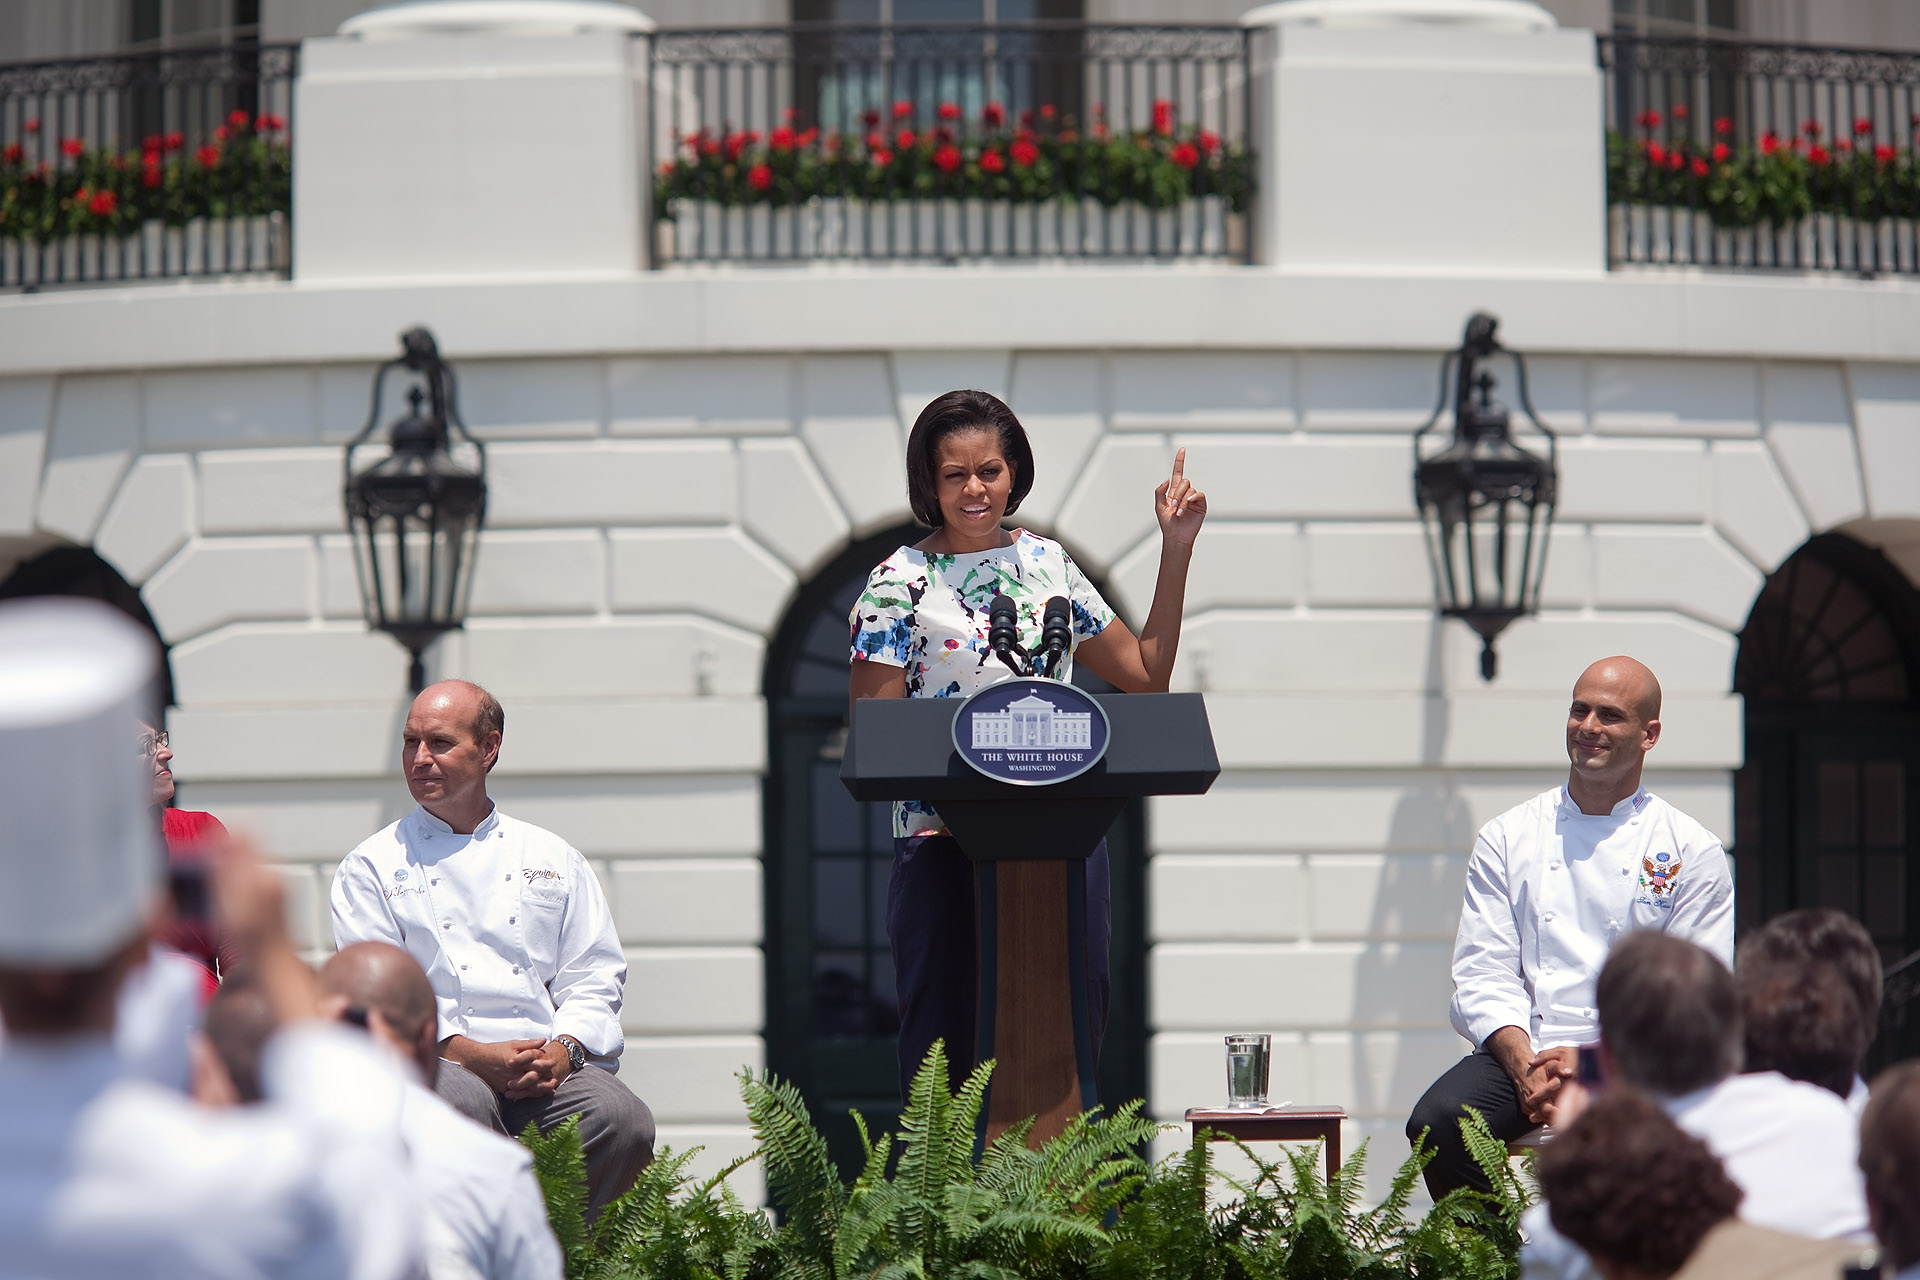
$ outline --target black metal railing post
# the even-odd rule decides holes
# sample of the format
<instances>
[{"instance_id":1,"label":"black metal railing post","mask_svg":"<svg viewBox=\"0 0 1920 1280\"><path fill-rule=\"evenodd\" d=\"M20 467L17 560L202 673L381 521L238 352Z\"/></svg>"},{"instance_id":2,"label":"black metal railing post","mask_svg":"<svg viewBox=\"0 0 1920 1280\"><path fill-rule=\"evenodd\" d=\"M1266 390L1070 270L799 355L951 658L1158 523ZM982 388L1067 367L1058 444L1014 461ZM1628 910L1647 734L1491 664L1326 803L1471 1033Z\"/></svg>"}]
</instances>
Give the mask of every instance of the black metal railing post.
<instances>
[{"instance_id":1,"label":"black metal railing post","mask_svg":"<svg viewBox=\"0 0 1920 1280\"><path fill-rule=\"evenodd\" d=\"M1248 131L1248 35L1241 27L1104 24L1037 20L1018 24L846 25L801 22L787 27L658 32L650 41L653 118L646 154L663 259L678 262L769 262L802 260L1175 259L1245 260L1253 173Z\"/></svg>"},{"instance_id":2,"label":"black metal railing post","mask_svg":"<svg viewBox=\"0 0 1920 1280\"><path fill-rule=\"evenodd\" d=\"M1920 274L1920 54L1695 38L1611 34L1598 39L1605 89L1609 260L1617 265L1664 264L1885 274Z\"/></svg>"},{"instance_id":3,"label":"black metal railing post","mask_svg":"<svg viewBox=\"0 0 1920 1280\"><path fill-rule=\"evenodd\" d=\"M292 86L298 69L298 46L245 43L0 66L0 289L187 276L286 275L290 266Z\"/></svg>"}]
</instances>

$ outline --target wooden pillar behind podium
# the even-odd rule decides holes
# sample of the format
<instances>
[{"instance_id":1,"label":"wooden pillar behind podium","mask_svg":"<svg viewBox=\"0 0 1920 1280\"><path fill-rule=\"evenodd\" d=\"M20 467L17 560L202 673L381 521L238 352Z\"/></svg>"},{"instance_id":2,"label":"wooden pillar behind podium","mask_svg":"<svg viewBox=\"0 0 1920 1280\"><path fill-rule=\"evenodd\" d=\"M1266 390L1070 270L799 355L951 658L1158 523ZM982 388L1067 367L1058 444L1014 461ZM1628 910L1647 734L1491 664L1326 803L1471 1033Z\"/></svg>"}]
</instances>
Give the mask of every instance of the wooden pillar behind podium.
<instances>
[{"instance_id":1,"label":"wooden pillar behind podium","mask_svg":"<svg viewBox=\"0 0 1920 1280\"><path fill-rule=\"evenodd\" d=\"M1105 756L1089 771L1061 782L1031 787L1000 781L976 771L953 748L953 725L960 699L873 699L857 702L840 776L858 800L918 799L932 803L975 868L979 976L976 1060L995 1059L997 1066L987 1100L983 1138L989 1141L1030 1115L1037 1119L1029 1140L1036 1144L1063 1131L1071 1117L1097 1104L1086 980L1085 862L1130 798L1145 794L1203 794L1220 772L1202 698L1198 694L1099 695L1112 733Z\"/></svg>"}]
</instances>

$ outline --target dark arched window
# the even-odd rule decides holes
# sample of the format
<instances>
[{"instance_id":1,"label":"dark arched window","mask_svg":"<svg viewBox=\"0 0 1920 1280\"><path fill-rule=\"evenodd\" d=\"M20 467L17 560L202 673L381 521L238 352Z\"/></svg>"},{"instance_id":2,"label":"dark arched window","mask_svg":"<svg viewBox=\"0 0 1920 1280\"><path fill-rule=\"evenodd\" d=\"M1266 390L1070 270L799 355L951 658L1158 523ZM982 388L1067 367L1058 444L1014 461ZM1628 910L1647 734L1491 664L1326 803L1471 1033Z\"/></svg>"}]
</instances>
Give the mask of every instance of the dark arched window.
<instances>
[{"instance_id":1,"label":"dark arched window","mask_svg":"<svg viewBox=\"0 0 1920 1280\"><path fill-rule=\"evenodd\" d=\"M766 676L770 736L766 796L767 1052L771 1069L800 1086L843 1171L858 1172L861 1152L848 1113L857 1108L871 1127L891 1127L899 1112L896 1069L897 1005L884 921L892 848L890 806L853 801L838 779L848 707L849 614L873 567L898 547L918 541L927 531L907 524L853 544L802 588L770 645ZM1112 870L1112 1003L1097 1087L1104 1102L1129 1100L1145 1092L1144 905L1144 808L1136 800L1107 836ZM1108 687L1077 667L1075 682L1100 692Z\"/></svg>"},{"instance_id":2,"label":"dark arched window","mask_svg":"<svg viewBox=\"0 0 1920 1280\"><path fill-rule=\"evenodd\" d=\"M1737 881L1742 928L1798 906L1829 906L1853 914L1867 925L1890 963L1920 947L1920 841L1912 815L1920 795L1920 594L1882 553L1844 535L1826 534L1809 541L1768 579L1740 636L1734 686L1746 702L1746 760L1736 779Z\"/></svg>"}]
</instances>

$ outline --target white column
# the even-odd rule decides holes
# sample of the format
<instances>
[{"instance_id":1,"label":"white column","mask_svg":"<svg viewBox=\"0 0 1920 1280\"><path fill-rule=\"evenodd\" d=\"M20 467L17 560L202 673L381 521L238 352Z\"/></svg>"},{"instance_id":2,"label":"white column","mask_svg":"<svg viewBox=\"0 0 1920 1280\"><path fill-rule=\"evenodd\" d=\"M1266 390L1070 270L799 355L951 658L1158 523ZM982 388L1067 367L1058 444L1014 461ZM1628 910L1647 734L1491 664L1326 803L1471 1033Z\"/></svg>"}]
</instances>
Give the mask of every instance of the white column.
<instances>
[{"instance_id":1,"label":"white column","mask_svg":"<svg viewBox=\"0 0 1920 1280\"><path fill-rule=\"evenodd\" d=\"M1287 268L1376 269L1397 272L1491 271L1596 273L1606 269L1602 85L1591 31L1558 29L1549 13L1524 0L1285 0L1252 10L1242 20L1253 32L1255 108L1259 168L1256 249L1260 262Z\"/></svg>"},{"instance_id":2,"label":"white column","mask_svg":"<svg viewBox=\"0 0 1920 1280\"><path fill-rule=\"evenodd\" d=\"M356 15L332 38L306 40L295 94L294 271L297 282L382 278L474 278L631 272L645 266L646 180L641 143L648 63L646 45L633 37L654 29L650 18L627 5L595 0L417 0Z\"/></svg>"}]
</instances>

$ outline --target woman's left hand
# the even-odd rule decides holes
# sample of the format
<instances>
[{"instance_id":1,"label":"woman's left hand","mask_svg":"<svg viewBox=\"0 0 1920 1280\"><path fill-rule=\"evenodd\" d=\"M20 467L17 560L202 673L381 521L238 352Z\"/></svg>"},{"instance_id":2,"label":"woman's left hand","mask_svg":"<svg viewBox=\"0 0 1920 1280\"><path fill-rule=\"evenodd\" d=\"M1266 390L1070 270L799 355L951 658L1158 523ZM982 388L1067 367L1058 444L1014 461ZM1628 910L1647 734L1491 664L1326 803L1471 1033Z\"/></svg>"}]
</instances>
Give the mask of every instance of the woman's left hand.
<instances>
[{"instance_id":1,"label":"woman's left hand","mask_svg":"<svg viewBox=\"0 0 1920 1280\"><path fill-rule=\"evenodd\" d=\"M1207 500L1203 492L1194 487L1184 476L1185 448L1176 451L1171 477L1159 485L1155 491L1156 515L1164 538L1186 546L1193 544L1207 513Z\"/></svg>"}]
</instances>

